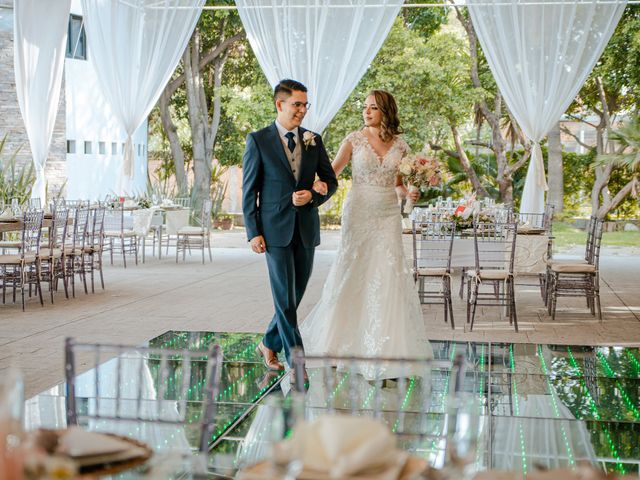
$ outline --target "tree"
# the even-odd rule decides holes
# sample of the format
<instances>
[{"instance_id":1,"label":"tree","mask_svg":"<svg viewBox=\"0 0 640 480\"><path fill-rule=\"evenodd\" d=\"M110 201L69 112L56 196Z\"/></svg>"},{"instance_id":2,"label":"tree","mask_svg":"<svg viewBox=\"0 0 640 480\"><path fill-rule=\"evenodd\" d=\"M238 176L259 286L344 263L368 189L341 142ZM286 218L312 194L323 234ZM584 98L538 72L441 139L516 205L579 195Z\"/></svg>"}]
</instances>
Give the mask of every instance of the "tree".
<instances>
[{"instance_id":1,"label":"tree","mask_svg":"<svg viewBox=\"0 0 640 480\"><path fill-rule=\"evenodd\" d=\"M576 138L579 143L595 152L599 156L615 153L616 146L607 140L619 116L638 109L640 105L640 11L639 5L628 5L613 35L603 53L568 112L569 116L594 128L596 132L596 145L589 145ZM595 179L591 192L591 207L594 215L603 218L620 204L623 199L619 195L625 196L629 194L636 181L634 176L628 176L616 192L611 192L611 183L618 176L615 171L618 167L616 162L596 162L593 166L595 174ZM568 130L564 129L565 134L573 135ZM595 116L596 121L591 120L589 116Z\"/></svg>"},{"instance_id":2,"label":"tree","mask_svg":"<svg viewBox=\"0 0 640 480\"><path fill-rule=\"evenodd\" d=\"M183 194L188 191L187 178L185 167L185 153L178 134L174 116L187 117L190 128L190 145L193 173L193 194L194 208L198 209L204 199L210 196L213 155L221 119L223 73L229 57L235 54L246 36L237 12L223 11L203 11L200 19L187 48L183 54L181 64L161 95L159 105L161 121L169 142L175 166L176 179L179 191Z\"/></svg>"},{"instance_id":3,"label":"tree","mask_svg":"<svg viewBox=\"0 0 640 480\"><path fill-rule=\"evenodd\" d=\"M516 121L503 103L503 100L479 46L477 36L467 12L463 12L459 7L455 7L457 18L463 26L467 36L470 60L469 75L474 88L485 92L485 97L476 102L476 123L480 129L485 121L491 129L491 142L478 142L483 146L492 150L496 157L497 169L496 182L498 186L501 201L508 203L513 202L513 174L527 164L530 154L530 146ZM524 147L524 154L519 157L507 154L510 143L512 152L517 142Z\"/></svg>"}]
</instances>

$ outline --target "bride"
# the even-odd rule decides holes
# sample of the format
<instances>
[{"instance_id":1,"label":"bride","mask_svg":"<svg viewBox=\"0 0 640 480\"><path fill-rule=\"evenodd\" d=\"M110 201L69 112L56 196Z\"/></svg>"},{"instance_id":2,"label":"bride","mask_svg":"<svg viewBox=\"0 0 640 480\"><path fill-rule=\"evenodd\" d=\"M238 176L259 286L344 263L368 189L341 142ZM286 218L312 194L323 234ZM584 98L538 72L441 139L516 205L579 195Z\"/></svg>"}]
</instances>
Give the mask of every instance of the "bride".
<instances>
[{"instance_id":1,"label":"bride","mask_svg":"<svg viewBox=\"0 0 640 480\"><path fill-rule=\"evenodd\" d=\"M407 197L408 193L399 175L399 163L409 152L409 146L399 135L401 131L396 102L391 94L382 90L373 90L366 99L363 111L364 128L348 135L344 140L332 165L336 175L340 174L348 163L352 162L352 187L347 195L342 216L342 233L336 259L330 270L320 300L300 327L306 354L311 355L356 356L383 358L434 358L427 336L420 303L403 251L401 219L397 196ZM367 378L400 376L390 366L381 374L380 369L362 368L360 372ZM317 182L316 189L323 190L323 182ZM418 193L410 196L417 200Z\"/></svg>"}]
</instances>

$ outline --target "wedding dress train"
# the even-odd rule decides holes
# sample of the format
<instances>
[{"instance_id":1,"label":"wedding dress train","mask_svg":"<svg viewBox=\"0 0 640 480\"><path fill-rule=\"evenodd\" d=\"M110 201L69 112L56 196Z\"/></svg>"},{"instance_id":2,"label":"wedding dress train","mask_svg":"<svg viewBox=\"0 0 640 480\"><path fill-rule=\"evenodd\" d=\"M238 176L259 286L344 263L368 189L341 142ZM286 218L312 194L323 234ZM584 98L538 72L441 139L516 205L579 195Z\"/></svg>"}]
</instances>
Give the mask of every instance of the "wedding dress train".
<instances>
[{"instance_id":1,"label":"wedding dress train","mask_svg":"<svg viewBox=\"0 0 640 480\"><path fill-rule=\"evenodd\" d=\"M336 258L327 277L321 299L301 325L300 329L306 354L313 355L357 356L380 358L434 358L428 339L416 288L403 251L401 219L395 189L399 162L410 150L405 141L398 137L383 158L378 156L363 133L358 131L351 134L344 140L352 143L352 189L348 192L343 211L341 239ZM401 376L408 373L387 363L382 369L360 365L357 371L369 379Z\"/></svg>"}]
</instances>

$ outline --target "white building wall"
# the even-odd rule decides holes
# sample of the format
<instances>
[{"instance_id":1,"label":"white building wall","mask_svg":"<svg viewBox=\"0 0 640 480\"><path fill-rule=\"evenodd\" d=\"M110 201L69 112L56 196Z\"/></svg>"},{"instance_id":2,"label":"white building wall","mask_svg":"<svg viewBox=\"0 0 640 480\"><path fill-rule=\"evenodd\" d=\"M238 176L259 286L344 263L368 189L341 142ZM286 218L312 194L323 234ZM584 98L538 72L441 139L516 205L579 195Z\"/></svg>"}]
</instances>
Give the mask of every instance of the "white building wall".
<instances>
[{"instance_id":1,"label":"white building wall","mask_svg":"<svg viewBox=\"0 0 640 480\"><path fill-rule=\"evenodd\" d=\"M124 143L126 139L126 133L117 120L110 106L102 94L95 71L92 67L90 59L82 60L66 58L65 64L66 124L67 146L67 174L66 197L70 199L103 199L106 195L123 194L131 195L145 191L147 182L147 120L135 132L133 139L135 150L134 179L124 192L121 188L120 178L122 169ZM80 0L73 0L71 14L82 15ZM85 153L85 142L90 142L91 153ZM90 45L87 50L88 58L92 54ZM104 147L104 153L101 153L101 143ZM71 152L75 144L75 153ZM113 147L115 143L115 154Z\"/></svg>"}]
</instances>

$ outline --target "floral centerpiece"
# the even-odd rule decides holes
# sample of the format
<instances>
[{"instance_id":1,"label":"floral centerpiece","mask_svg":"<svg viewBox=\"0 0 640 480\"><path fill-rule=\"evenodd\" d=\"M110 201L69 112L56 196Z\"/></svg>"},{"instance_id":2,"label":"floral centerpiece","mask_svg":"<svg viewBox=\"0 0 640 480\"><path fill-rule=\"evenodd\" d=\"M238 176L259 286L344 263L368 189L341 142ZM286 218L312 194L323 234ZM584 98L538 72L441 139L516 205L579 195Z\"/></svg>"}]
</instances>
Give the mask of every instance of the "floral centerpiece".
<instances>
[{"instance_id":1,"label":"floral centerpiece","mask_svg":"<svg viewBox=\"0 0 640 480\"><path fill-rule=\"evenodd\" d=\"M440 165L437 159L427 156L421 152L416 154L407 156L403 158L399 166L399 171L405 182L410 193L420 191L420 188L428 186L438 186L441 182ZM404 213L410 213L413 208L414 202L408 198L404 208Z\"/></svg>"},{"instance_id":2,"label":"floral centerpiece","mask_svg":"<svg viewBox=\"0 0 640 480\"><path fill-rule=\"evenodd\" d=\"M151 201L146 197L140 197L137 202L139 208L144 209L152 208L151 207Z\"/></svg>"}]
</instances>

